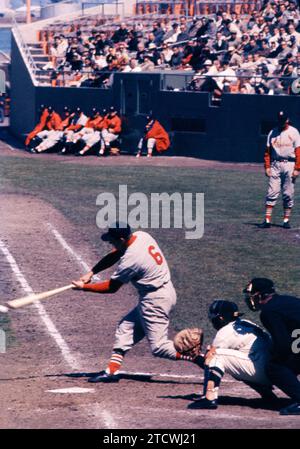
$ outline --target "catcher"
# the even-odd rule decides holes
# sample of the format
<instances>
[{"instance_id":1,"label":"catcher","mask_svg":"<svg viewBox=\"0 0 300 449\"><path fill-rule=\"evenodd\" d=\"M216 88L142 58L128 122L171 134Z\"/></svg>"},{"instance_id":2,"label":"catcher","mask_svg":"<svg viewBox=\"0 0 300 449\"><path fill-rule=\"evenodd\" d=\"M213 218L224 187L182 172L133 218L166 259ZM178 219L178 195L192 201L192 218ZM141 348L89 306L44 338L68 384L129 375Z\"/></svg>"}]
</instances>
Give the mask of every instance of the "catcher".
<instances>
[{"instance_id":1,"label":"catcher","mask_svg":"<svg viewBox=\"0 0 300 449\"><path fill-rule=\"evenodd\" d=\"M238 311L238 307L235 303L223 300L215 300L211 305L209 309L209 318L214 328L218 331L205 357L204 369L205 369L203 398L190 404L189 408L196 409L216 409L218 406L218 392L223 377L225 373L230 374L232 377L245 383L261 395L262 399L268 401L276 400L276 396L272 391L272 385L265 373L265 368L270 356L271 340L268 334L263 331L260 327L250 321L239 318L244 315Z\"/></svg>"}]
</instances>

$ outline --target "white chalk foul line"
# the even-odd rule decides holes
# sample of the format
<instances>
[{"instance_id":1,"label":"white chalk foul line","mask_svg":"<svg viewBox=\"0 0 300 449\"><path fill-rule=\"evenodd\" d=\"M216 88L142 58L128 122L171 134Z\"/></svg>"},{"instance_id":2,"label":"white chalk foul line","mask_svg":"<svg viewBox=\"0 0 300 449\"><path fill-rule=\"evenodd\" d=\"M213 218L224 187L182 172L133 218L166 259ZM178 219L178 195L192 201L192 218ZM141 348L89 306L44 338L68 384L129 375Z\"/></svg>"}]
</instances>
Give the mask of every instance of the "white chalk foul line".
<instances>
[{"instance_id":1,"label":"white chalk foul line","mask_svg":"<svg viewBox=\"0 0 300 449\"><path fill-rule=\"evenodd\" d=\"M84 270L88 271L91 269L90 268L80 255L77 254L70 246L59 232L51 223L47 223L48 226L50 230L55 237L56 239L61 245L72 257L76 259L79 264Z\"/></svg>"},{"instance_id":2,"label":"white chalk foul line","mask_svg":"<svg viewBox=\"0 0 300 449\"><path fill-rule=\"evenodd\" d=\"M47 313L43 305L38 301L33 303L33 305L37 310L41 319L45 326L50 336L52 337L59 348L66 363L73 369L79 370L80 366L76 358L72 354L68 345L63 338L50 318ZM2 252L7 260L12 270L23 290L29 295L35 293L32 289L18 266L16 261L5 244L1 239L0 242L0 248Z\"/></svg>"},{"instance_id":3,"label":"white chalk foul line","mask_svg":"<svg viewBox=\"0 0 300 449\"><path fill-rule=\"evenodd\" d=\"M85 271L89 271L90 268L80 255L77 254L73 249L66 241L59 231L50 223L46 223L49 229L56 239L67 252L78 262L79 266L83 268ZM95 410L95 414L97 411L97 416L99 416L104 423L105 427L109 429L114 427L114 429L118 428L117 424L114 418L108 411L103 408ZM94 277L99 279L97 276Z\"/></svg>"},{"instance_id":4,"label":"white chalk foul line","mask_svg":"<svg viewBox=\"0 0 300 449\"><path fill-rule=\"evenodd\" d=\"M151 377L172 378L176 379L197 380L200 384L203 380L203 376L201 371L199 375L176 374L172 373L166 373L144 372L138 372L120 371L120 374L131 376ZM238 381L231 379L223 378L221 383L237 383Z\"/></svg>"}]
</instances>

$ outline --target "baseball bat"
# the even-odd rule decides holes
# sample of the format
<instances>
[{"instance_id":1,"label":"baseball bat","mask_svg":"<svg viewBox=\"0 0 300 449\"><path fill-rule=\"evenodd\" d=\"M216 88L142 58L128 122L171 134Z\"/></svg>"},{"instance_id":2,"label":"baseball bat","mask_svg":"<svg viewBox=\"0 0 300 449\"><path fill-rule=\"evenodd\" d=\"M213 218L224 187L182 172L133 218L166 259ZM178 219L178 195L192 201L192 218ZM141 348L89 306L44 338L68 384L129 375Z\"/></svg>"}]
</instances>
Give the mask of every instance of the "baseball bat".
<instances>
[{"instance_id":1,"label":"baseball bat","mask_svg":"<svg viewBox=\"0 0 300 449\"><path fill-rule=\"evenodd\" d=\"M15 309L28 305L38 300L43 300L51 297L55 295L59 294L72 288L74 284L70 284L63 287L58 288L54 289L48 291L19 298L9 301L6 303L10 308Z\"/></svg>"}]
</instances>

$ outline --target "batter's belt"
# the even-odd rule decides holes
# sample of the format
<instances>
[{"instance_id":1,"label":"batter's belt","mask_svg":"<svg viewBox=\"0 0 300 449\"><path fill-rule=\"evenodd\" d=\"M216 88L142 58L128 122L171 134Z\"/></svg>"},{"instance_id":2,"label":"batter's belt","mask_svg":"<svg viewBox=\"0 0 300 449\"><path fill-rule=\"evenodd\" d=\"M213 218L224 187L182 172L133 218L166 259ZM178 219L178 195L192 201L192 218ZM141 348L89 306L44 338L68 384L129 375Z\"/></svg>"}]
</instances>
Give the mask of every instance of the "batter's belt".
<instances>
[{"instance_id":1,"label":"batter's belt","mask_svg":"<svg viewBox=\"0 0 300 449\"><path fill-rule=\"evenodd\" d=\"M272 162L276 161L275 162L279 161L277 162L295 162L296 160L296 158L292 157L285 158L277 157L275 158L274 159L273 157Z\"/></svg>"}]
</instances>

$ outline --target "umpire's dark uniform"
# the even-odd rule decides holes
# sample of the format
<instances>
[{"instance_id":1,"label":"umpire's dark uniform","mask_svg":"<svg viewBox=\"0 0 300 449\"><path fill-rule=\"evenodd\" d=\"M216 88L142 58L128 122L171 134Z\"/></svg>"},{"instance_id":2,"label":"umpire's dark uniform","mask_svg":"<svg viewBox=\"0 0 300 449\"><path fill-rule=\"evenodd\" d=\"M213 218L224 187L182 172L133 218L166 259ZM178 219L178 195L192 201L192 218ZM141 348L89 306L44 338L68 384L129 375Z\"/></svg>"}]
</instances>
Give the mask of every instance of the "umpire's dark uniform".
<instances>
[{"instance_id":1,"label":"umpire's dark uniform","mask_svg":"<svg viewBox=\"0 0 300 449\"><path fill-rule=\"evenodd\" d=\"M300 383L297 378L297 374L300 374L300 353L293 352L292 347L295 337L293 339L292 334L295 329L300 329L300 299L292 296L279 295L275 293L266 303L260 303L260 307L261 313L260 317L263 324L270 333L273 340L273 355L266 369L268 376L272 382L297 403L300 404Z\"/></svg>"}]
</instances>

